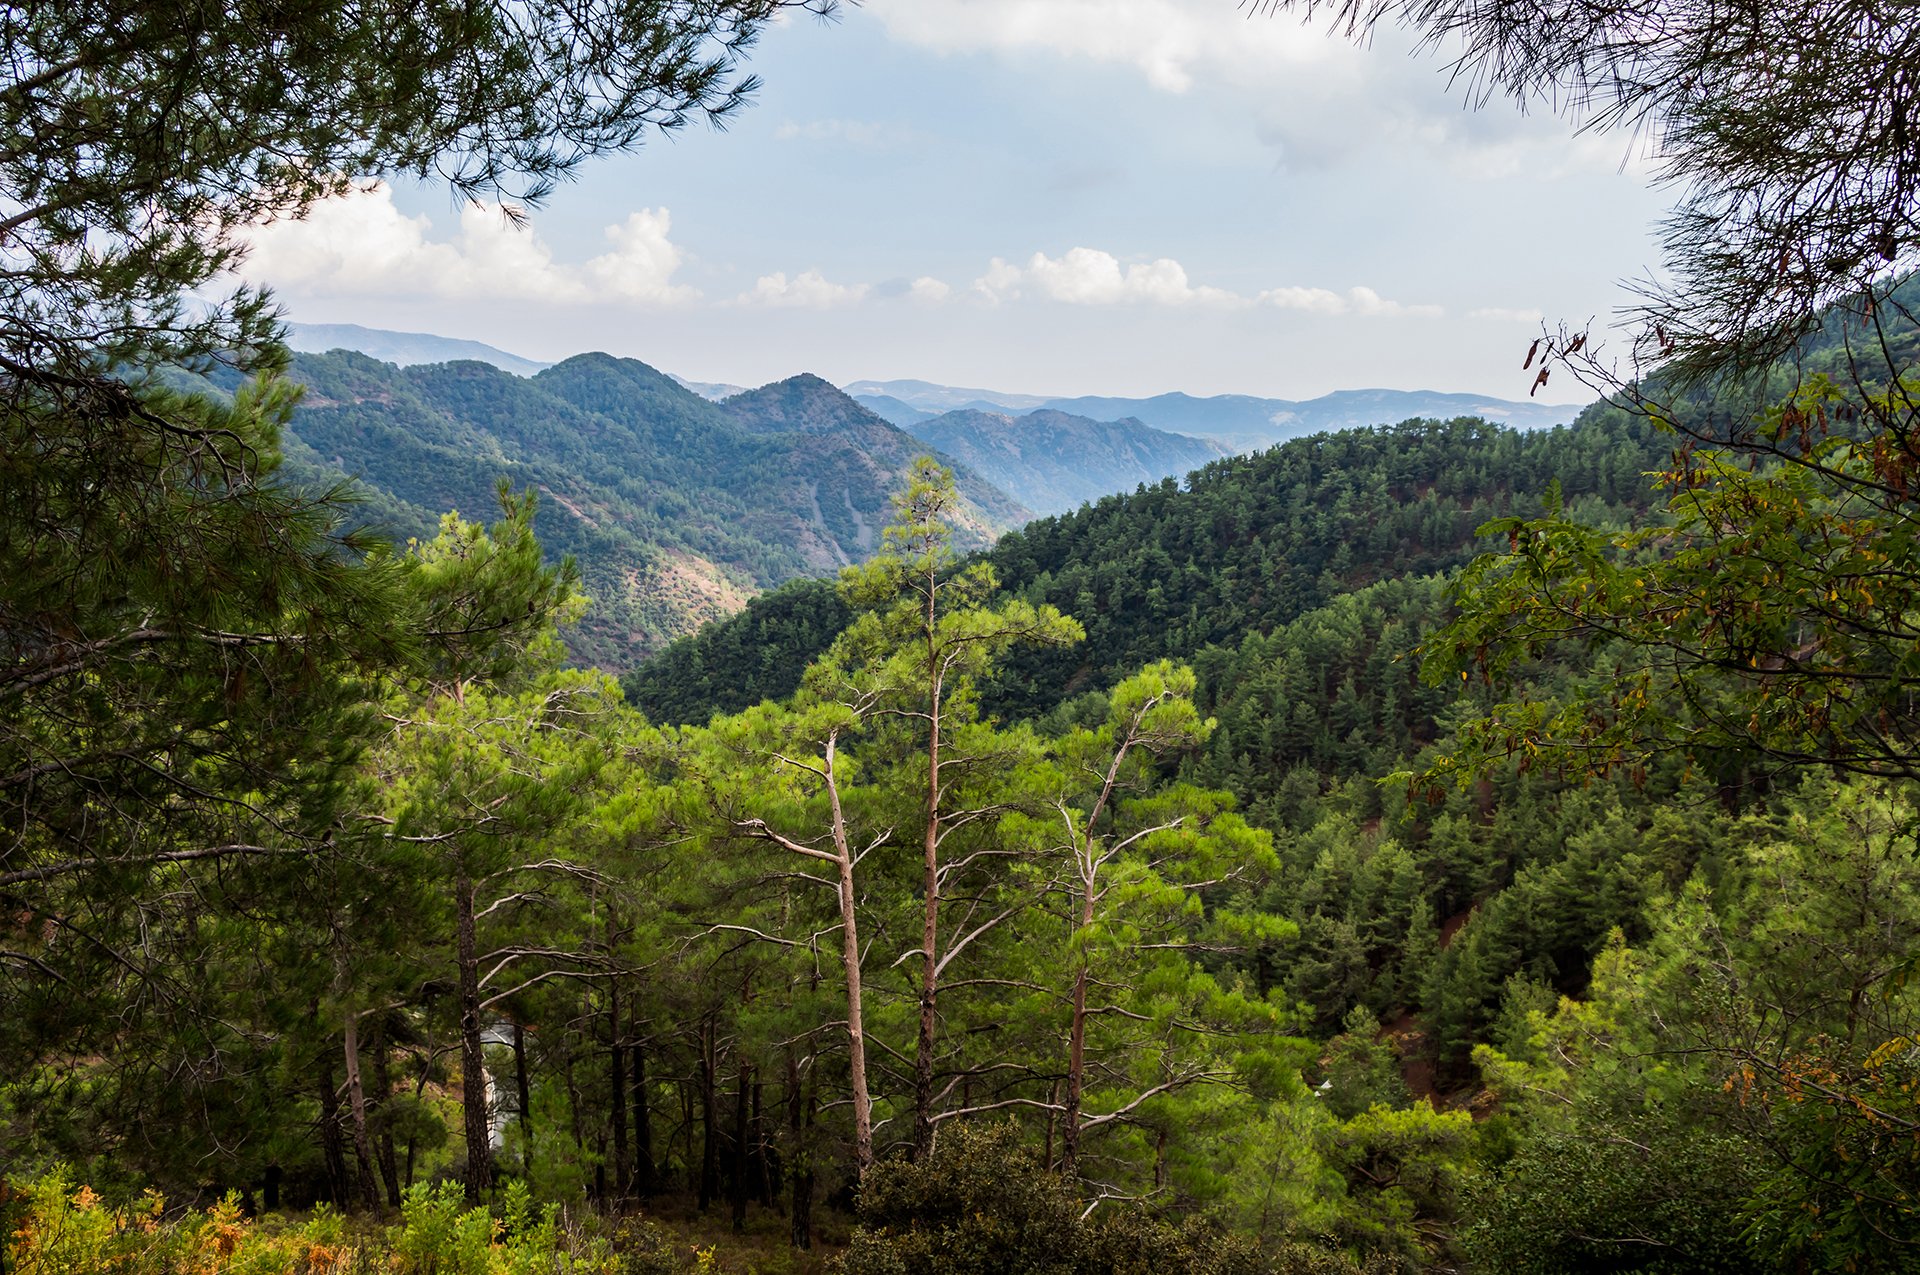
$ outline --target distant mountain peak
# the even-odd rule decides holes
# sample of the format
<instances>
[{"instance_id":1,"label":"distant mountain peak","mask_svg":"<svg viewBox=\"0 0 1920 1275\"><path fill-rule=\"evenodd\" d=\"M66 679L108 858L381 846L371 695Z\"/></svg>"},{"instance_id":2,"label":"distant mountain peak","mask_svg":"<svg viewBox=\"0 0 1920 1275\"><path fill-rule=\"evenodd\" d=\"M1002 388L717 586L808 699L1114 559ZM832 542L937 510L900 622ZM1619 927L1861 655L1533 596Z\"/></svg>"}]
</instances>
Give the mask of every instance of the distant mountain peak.
<instances>
[{"instance_id":1,"label":"distant mountain peak","mask_svg":"<svg viewBox=\"0 0 1920 1275\"><path fill-rule=\"evenodd\" d=\"M711 401L718 402L746 391L747 387L735 384L720 382L707 382L692 380L678 374L669 374L671 379L683 387Z\"/></svg>"},{"instance_id":2,"label":"distant mountain peak","mask_svg":"<svg viewBox=\"0 0 1920 1275\"><path fill-rule=\"evenodd\" d=\"M870 411L834 385L813 373L803 373L731 396L720 405L737 416L751 419L762 426L818 433L877 428L895 432L898 428Z\"/></svg>"}]
</instances>

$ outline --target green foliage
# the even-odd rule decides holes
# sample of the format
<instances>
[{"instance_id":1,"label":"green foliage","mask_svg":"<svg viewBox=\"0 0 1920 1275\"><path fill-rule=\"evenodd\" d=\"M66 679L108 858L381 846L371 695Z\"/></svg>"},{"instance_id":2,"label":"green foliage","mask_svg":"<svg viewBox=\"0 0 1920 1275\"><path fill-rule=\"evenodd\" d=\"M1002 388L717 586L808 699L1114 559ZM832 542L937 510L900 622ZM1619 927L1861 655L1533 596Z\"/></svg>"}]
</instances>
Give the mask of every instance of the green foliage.
<instances>
[{"instance_id":1,"label":"green foliage","mask_svg":"<svg viewBox=\"0 0 1920 1275\"><path fill-rule=\"evenodd\" d=\"M1411 1100L1402 1074L1400 1056L1390 1043L1381 1040L1378 1020L1362 1006L1355 1006L1345 1020L1345 1030L1328 1043L1322 1070L1325 1077L1323 1095L1329 1111L1342 1120L1349 1120L1377 1106L1392 1108L1405 1107Z\"/></svg>"},{"instance_id":2,"label":"green foliage","mask_svg":"<svg viewBox=\"0 0 1920 1275\"><path fill-rule=\"evenodd\" d=\"M1392 1269L1384 1263L1357 1262L1336 1252L1303 1245L1284 1245L1270 1252L1198 1220L1170 1221L1127 1203L1102 1203L1088 1213L1068 1184L1036 1165L1013 1126L980 1125L946 1132L928 1162L883 1162L868 1176L859 1200L859 1226L840 1266L843 1275L1256 1275L1367 1275Z\"/></svg>"},{"instance_id":3,"label":"green foliage","mask_svg":"<svg viewBox=\"0 0 1920 1275\"><path fill-rule=\"evenodd\" d=\"M1515 1156L1472 1187L1464 1203L1463 1246L1477 1266L1524 1275L1587 1272L1745 1272L1759 1268L1758 1254L1741 1240L1743 1202L1756 1186L1754 1149L1742 1140L1687 1126L1656 1110L1635 1118L1616 1116L1578 1132L1544 1131L1525 1138Z\"/></svg>"},{"instance_id":4,"label":"green foliage","mask_svg":"<svg viewBox=\"0 0 1920 1275\"><path fill-rule=\"evenodd\" d=\"M162 1197L149 1193L126 1207L112 1207L88 1186L76 1187L64 1171L23 1183L3 1249L6 1269L22 1275L92 1275L109 1270L145 1275L190 1271L208 1275L356 1274L378 1270L398 1275L618 1275L664 1268L646 1264L658 1258L638 1244L631 1255L617 1255L610 1240L561 1225L557 1207L536 1208L523 1186L508 1189L499 1213L462 1207L457 1187L420 1185L407 1193L397 1224L382 1231L347 1226L340 1215L322 1206L303 1225L248 1220L232 1197L204 1211L169 1212Z\"/></svg>"},{"instance_id":5,"label":"green foliage","mask_svg":"<svg viewBox=\"0 0 1920 1275\"><path fill-rule=\"evenodd\" d=\"M1376 1105L1350 1119L1321 1127L1321 1141L1326 1162L1346 1180L1346 1198L1338 1213L1334 1231L1346 1246L1363 1251L1386 1252L1425 1266L1443 1262L1451 1255L1451 1228L1459 1179L1472 1154L1473 1121L1466 1111L1440 1112L1423 1102L1399 1109Z\"/></svg>"},{"instance_id":6,"label":"green foliage","mask_svg":"<svg viewBox=\"0 0 1920 1275\"><path fill-rule=\"evenodd\" d=\"M1530 1013L1533 1032L1523 1059L1482 1047L1475 1054L1493 1087L1526 1123L1516 1152L1474 1190L1467 1247L1490 1264L1522 1270L1617 1269L1629 1249L1647 1269L1903 1269L1913 1261L1916 1126L1910 1063L1917 1010L1911 991L1897 982L1920 924L1910 807L1885 786L1809 781L1774 813L1740 821L1737 852L1712 887L1700 876L1656 910L1653 933L1640 949L1615 939L1597 962L1590 999Z\"/></svg>"},{"instance_id":7,"label":"green foliage","mask_svg":"<svg viewBox=\"0 0 1920 1275\"><path fill-rule=\"evenodd\" d=\"M1610 655L1605 673L1562 698L1502 702L1466 734L1459 754L1439 762L1431 777L1472 773L1487 757L1520 755L1527 764L1586 769L1641 768L1662 752L1680 750L1711 765L1715 754L1756 755L1792 764L1829 763L1856 773L1915 775L1905 728L1887 729L1913 714L1911 684L1920 673L1907 625L1920 595L1915 511L1905 489L1912 459L1902 441L1912 386L1869 392L1815 374L1757 424L1758 447L1788 459L1756 466L1748 447L1693 451L1660 474L1669 525L1621 533L1605 532L1552 505L1544 517L1495 520L1484 533L1508 538L1508 552L1484 557L1463 573L1458 589L1459 617L1436 643L1429 677L1504 676L1518 663L1564 645Z\"/></svg>"},{"instance_id":8,"label":"green foliage","mask_svg":"<svg viewBox=\"0 0 1920 1275\"><path fill-rule=\"evenodd\" d=\"M922 1162L886 1162L876 1165L862 1184L858 1215L860 1226L841 1264L844 1275L1066 1275L1075 1270L1080 1228L1079 1205L1071 1188L1037 1167L1012 1126L955 1129L942 1137L932 1158Z\"/></svg>"}]
</instances>

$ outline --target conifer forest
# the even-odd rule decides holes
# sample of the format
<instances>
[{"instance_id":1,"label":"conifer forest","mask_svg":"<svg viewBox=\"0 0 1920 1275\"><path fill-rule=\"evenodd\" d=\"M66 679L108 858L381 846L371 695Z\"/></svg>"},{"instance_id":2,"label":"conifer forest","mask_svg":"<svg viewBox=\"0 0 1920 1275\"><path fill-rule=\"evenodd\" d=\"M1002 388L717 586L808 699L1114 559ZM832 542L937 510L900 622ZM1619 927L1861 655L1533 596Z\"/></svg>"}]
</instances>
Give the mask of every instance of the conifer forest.
<instances>
[{"instance_id":1,"label":"conifer forest","mask_svg":"<svg viewBox=\"0 0 1920 1275\"><path fill-rule=\"evenodd\" d=\"M1920 17L1894 0L1597 0L1575 7L1468 0L1252 0L1241 18L1444 40L1477 94L1648 139L1671 197L1660 272L1619 327L1544 325L1512 359L1593 392L1569 426L1419 418L1309 434L1217 458L1047 516L813 377L712 403L639 361L583 356L528 378L291 353L276 296L235 278L250 228L401 175L458 198L533 206L604 158L753 109L755 40L824 0L17 0L0 6L0 1212L0 1275L843 1272L847 1275L1300 1275L1920 1271L1920 291ZM1113 455L1153 433L1137 420L1101 435Z\"/></svg>"}]
</instances>

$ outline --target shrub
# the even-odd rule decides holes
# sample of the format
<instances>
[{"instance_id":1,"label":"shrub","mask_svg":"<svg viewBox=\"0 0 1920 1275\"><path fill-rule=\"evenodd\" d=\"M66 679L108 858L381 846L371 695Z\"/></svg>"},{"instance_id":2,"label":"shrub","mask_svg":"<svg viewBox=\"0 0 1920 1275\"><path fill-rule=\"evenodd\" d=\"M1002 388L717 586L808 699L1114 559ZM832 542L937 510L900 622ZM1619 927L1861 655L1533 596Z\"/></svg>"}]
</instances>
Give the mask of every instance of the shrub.
<instances>
[{"instance_id":1,"label":"shrub","mask_svg":"<svg viewBox=\"0 0 1920 1275\"><path fill-rule=\"evenodd\" d=\"M862 1187L858 1209L859 1226L840 1266L841 1275L1383 1275L1398 1268L1384 1259L1359 1266L1341 1252L1297 1244L1269 1250L1196 1219L1170 1221L1135 1203L1104 1203L1083 1219L1084 1203L1065 1181L1039 1167L1011 1125L953 1129L942 1134L936 1153L924 1163L890 1162L874 1166Z\"/></svg>"}]
</instances>

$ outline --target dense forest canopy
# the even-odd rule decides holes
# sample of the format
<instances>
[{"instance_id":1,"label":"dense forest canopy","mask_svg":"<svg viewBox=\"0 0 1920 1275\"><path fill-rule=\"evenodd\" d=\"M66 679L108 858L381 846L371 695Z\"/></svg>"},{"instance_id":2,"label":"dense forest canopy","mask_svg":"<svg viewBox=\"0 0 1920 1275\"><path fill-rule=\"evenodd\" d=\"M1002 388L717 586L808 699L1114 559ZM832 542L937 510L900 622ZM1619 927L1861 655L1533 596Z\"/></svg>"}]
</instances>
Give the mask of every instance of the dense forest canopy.
<instances>
[{"instance_id":1,"label":"dense forest canopy","mask_svg":"<svg viewBox=\"0 0 1920 1275\"><path fill-rule=\"evenodd\" d=\"M1907 83L1874 78L1907 44L1911 19L1873 4L1731 11L1705 4L1598 9L1547 58L1556 22L1472 3L1348 8L1472 36L1469 59L1502 91L1570 90L1621 120L1658 119L1689 194L1675 229L1682 289L1652 320L1658 371L1609 379L1585 333L1554 334L1532 353L1603 380L1607 395L1572 428L1525 435L1469 420L1412 422L1308 437L1034 523L983 551L957 476L928 456L862 480L831 439L889 428L803 379L697 408L644 365L561 365L524 384L458 364L407 374L408 403L358 392L394 371L352 356L315 362L303 418L267 298L246 291L204 313L186 303L232 256L236 228L387 172L439 173L459 192L540 191L586 157L740 103L739 53L780 5L580 4L222 8L11 6L0 105L7 261L0 378L0 1256L16 1270L713 1270L722 1260L854 1272L1902 1271L1920 1268L1920 800L1916 799L1915 339ZM616 681L570 663L565 640L607 578L541 541L572 471L614 464L590 438L660 428L659 465L734 467L808 446L846 483L845 527L869 551L831 582L791 584ZM327 467L404 414L447 457L475 441L431 396L483 422L502 450L361 510ZM603 476L634 522L708 540L637 470ZM367 533L365 512L416 518L404 548ZM1843 157L1806 141L1840 118L1863 138Z\"/></svg>"}]
</instances>

